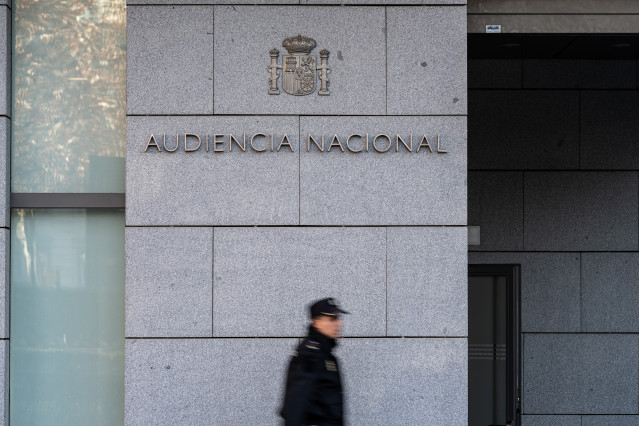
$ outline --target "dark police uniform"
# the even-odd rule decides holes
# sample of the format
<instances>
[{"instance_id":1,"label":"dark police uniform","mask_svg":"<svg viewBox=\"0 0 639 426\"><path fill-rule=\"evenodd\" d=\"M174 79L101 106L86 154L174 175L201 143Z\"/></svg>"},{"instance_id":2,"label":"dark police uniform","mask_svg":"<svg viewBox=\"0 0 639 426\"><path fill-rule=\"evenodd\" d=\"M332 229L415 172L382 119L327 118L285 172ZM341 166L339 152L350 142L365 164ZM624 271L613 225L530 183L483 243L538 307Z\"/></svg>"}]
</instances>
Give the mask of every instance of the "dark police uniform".
<instances>
[{"instance_id":1,"label":"dark police uniform","mask_svg":"<svg viewBox=\"0 0 639 426\"><path fill-rule=\"evenodd\" d=\"M284 419L286 426L313 425L344 425L344 402L338 360L332 355L332 350L336 345L336 341L320 333L311 325L307 336L298 347L290 361L286 383L286 390L283 407L280 413ZM346 312L339 309L332 299L325 299L312 305L311 310L313 315L315 306L319 303L322 310L322 315L335 315ZM333 303L333 308L327 308L321 303L328 300Z\"/></svg>"}]
</instances>

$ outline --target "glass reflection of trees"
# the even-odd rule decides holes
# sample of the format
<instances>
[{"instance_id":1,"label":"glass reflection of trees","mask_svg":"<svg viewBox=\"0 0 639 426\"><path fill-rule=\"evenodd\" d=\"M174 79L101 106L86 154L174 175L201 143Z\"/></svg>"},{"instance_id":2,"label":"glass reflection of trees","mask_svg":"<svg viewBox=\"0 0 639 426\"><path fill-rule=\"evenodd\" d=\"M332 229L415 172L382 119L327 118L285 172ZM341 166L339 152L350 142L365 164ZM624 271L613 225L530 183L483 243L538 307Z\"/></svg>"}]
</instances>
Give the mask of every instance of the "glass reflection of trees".
<instances>
[{"instance_id":1,"label":"glass reflection of trees","mask_svg":"<svg viewBox=\"0 0 639 426\"><path fill-rule=\"evenodd\" d=\"M126 21L125 0L70 0L66 1L16 1L14 7L13 91L12 144L12 192L124 192L126 64Z\"/></svg>"}]
</instances>

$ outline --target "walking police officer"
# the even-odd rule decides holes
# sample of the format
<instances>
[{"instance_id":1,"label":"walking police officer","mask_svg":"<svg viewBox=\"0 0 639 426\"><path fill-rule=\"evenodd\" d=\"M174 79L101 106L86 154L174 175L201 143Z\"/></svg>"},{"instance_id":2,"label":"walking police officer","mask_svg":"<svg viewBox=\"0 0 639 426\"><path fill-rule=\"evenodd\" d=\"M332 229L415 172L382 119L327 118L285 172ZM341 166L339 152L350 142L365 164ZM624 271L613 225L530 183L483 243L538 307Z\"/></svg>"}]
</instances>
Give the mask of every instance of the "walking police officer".
<instances>
[{"instance_id":1,"label":"walking police officer","mask_svg":"<svg viewBox=\"0 0 639 426\"><path fill-rule=\"evenodd\" d=\"M298 347L289 364L283 408L280 413L284 419L286 426L315 425L321 426L328 425L344 425L344 415L343 408L344 402L338 362L332 353L332 349L337 345L336 339L341 336L342 321L339 314L346 314L331 297L317 301L310 306L311 323L309 327L308 335Z\"/></svg>"}]
</instances>

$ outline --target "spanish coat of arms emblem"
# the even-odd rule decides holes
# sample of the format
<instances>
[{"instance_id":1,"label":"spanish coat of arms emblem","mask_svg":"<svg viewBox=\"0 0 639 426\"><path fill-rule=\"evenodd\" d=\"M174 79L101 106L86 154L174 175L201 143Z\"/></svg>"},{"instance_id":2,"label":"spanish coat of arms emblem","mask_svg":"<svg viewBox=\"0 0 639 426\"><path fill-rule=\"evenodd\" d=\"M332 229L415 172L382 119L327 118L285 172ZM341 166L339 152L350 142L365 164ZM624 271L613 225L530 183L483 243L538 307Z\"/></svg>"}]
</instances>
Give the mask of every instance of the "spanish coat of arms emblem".
<instances>
[{"instance_id":1,"label":"spanish coat of arms emblem","mask_svg":"<svg viewBox=\"0 0 639 426\"><path fill-rule=\"evenodd\" d=\"M316 40L299 35L295 37L286 38L281 45L288 50L289 55L282 55L282 65L278 64L280 51L273 48L270 52L271 63L267 68L271 75L269 79L270 87L268 91L268 95L279 95L278 78L282 77L281 87L286 93L297 96L309 95L315 91L316 87L317 73L319 72L320 87L318 93L321 97L330 95L328 75L330 71L328 64L329 51L325 49L320 51L320 65L317 64L317 56L311 53L316 46Z\"/></svg>"}]
</instances>

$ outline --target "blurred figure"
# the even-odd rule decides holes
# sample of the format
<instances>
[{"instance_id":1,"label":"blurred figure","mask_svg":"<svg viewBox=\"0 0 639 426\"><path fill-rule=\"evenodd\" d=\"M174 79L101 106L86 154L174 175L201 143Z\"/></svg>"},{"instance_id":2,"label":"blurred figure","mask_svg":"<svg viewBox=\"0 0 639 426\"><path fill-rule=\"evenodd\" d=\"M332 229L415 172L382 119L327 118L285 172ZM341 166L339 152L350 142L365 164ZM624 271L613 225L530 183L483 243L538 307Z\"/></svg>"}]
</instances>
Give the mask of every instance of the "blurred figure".
<instances>
[{"instance_id":1,"label":"blurred figure","mask_svg":"<svg viewBox=\"0 0 639 426\"><path fill-rule=\"evenodd\" d=\"M344 403L341 381L337 359L332 355L332 350L337 344L336 339L341 336L342 321L340 315L349 313L340 308L334 298L328 298L314 302L310 307L311 324L309 326L308 336L299 345L290 362L287 376L284 403L280 413L284 420L286 426L315 425L319 426L330 425L344 425L343 407Z\"/></svg>"}]
</instances>

